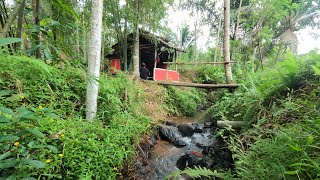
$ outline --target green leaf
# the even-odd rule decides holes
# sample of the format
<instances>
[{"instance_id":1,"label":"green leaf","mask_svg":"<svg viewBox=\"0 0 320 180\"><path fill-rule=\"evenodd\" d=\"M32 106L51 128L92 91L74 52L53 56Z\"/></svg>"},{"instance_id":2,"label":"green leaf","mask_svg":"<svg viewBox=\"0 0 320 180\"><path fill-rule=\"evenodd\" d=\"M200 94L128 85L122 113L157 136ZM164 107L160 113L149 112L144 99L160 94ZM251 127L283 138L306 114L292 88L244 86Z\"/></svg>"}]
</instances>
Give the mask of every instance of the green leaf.
<instances>
[{"instance_id":1,"label":"green leaf","mask_svg":"<svg viewBox=\"0 0 320 180\"><path fill-rule=\"evenodd\" d=\"M0 137L0 142L10 141L11 142L18 140L20 138L18 136L10 135L3 135L1 136Z\"/></svg>"},{"instance_id":2,"label":"green leaf","mask_svg":"<svg viewBox=\"0 0 320 180\"><path fill-rule=\"evenodd\" d=\"M12 174L14 175L10 175L10 176L5 179L7 180L16 180L16 174Z\"/></svg>"},{"instance_id":3,"label":"green leaf","mask_svg":"<svg viewBox=\"0 0 320 180\"><path fill-rule=\"evenodd\" d=\"M10 121L10 119L5 116L1 115L0 116L0 123L9 123Z\"/></svg>"},{"instance_id":4,"label":"green leaf","mask_svg":"<svg viewBox=\"0 0 320 180\"><path fill-rule=\"evenodd\" d=\"M35 129L31 129L27 128L25 130L37 136L42 138L46 136L41 132Z\"/></svg>"},{"instance_id":5,"label":"green leaf","mask_svg":"<svg viewBox=\"0 0 320 180\"><path fill-rule=\"evenodd\" d=\"M11 109L3 107L0 106L0 111L7 114L12 115L14 115L13 111Z\"/></svg>"},{"instance_id":6,"label":"green leaf","mask_svg":"<svg viewBox=\"0 0 320 180\"><path fill-rule=\"evenodd\" d=\"M0 38L0 47L3 46L14 43L20 42L24 39L18 38Z\"/></svg>"},{"instance_id":7,"label":"green leaf","mask_svg":"<svg viewBox=\"0 0 320 180\"><path fill-rule=\"evenodd\" d=\"M22 178L22 180L38 180L36 178L30 177L26 177Z\"/></svg>"},{"instance_id":8,"label":"green leaf","mask_svg":"<svg viewBox=\"0 0 320 180\"><path fill-rule=\"evenodd\" d=\"M2 160L10 156L12 153L13 152L9 151L1 155L0 156L0 160Z\"/></svg>"},{"instance_id":9,"label":"green leaf","mask_svg":"<svg viewBox=\"0 0 320 180\"><path fill-rule=\"evenodd\" d=\"M285 174L290 175L294 175L298 174L299 171L297 170L295 171L285 171Z\"/></svg>"},{"instance_id":10,"label":"green leaf","mask_svg":"<svg viewBox=\"0 0 320 180\"><path fill-rule=\"evenodd\" d=\"M0 97L10 95L10 91L6 90L1 90L0 93Z\"/></svg>"},{"instance_id":11,"label":"green leaf","mask_svg":"<svg viewBox=\"0 0 320 180\"><path fill-rule=\"evenodd\" d=\"M315 71L315 75L320 75L320 69L314 66L312 66L313 70Z\"/></svg>"},{"instance_id":12,"label":"green leaf","mask_svg":"<svg viewBox=\"0 0 320 180\"><path fill-rule=\"evenodd\" d=\"M54 2L58 3L66 12L68 12L73 15L76 19L77 20L79 20L80 19L78 14L69 6L65 4L60 0L55 0Z\"/></svg>"},{"instance_id":13,"label":"green leaf","mask_svg":"<svg viewBox=\"0 0 320 180\"><path fill-rule=\"evenodd\" d=\"M297 146L291 145L289 143L289 145L293 150L298 151L302 151L303 149Z\"/></svg>"},{"instance_id":14,"label":"green leaf","mask_svg":"<svg viewBox=\"0 0 320 180\"><path fill-rule=\"evenodd\" d=\"M5 160L0 162L0 169L4 169L14 167L16 164L16 162L14 158L9 158L11 159L7 159Z\"/></svg>"},{"instance_id":15,"label":"green leaf","mask_svg":"<svg viewBox=\"0 0 320 180\"><path fill-rule=\"evenodd\" d=\"M295 163L291 165L290 166L290 167L299 166L309 167L314 168L314 166L306 163Z\"/></svg>"},{"instance_id":16,"label":"green leaf","mask_svg":"<svg viewBox=\"0 0 320 180\"><path fill-rule=\"evenodd\" d=\"M48 51L48 48L44 48L44 51L43 51L46 58L50 60L53 60L53 56L52 56L51 52Z\"/></svg>"},{"instance_id":17,"label":"green leaf","mask_svg":"<svg viewBox=\"0 0 320 180\"><path fill-rule=\"evenodd\" d=\"M45 164L42 162L38 160L37 160L26 159L22 161L23 164L28 165L35 168L42 169L40 168L45 168Z\"/></svg>"},{"instance_id":18,"label":"green leaf","mask_svg":"<svg viewBox=\"0 0 320 180\"><path fill-rule=\"evenodd\" d=\"M53 153L57 153L58 151L59 150L55 147L51 145L48 145L47 148L51 150Z\"/></svg>"},{"instance_id":19,"label":"green leaf","mask_svg":"<svg viewBox=\"0 0 320 180\"><path fill-rule=\"evenodd\" d=\"M314 141L314 139L312 135L309 135L307 141L306 145L308 146L312 144Z\"/></svg>"}]
</instances>

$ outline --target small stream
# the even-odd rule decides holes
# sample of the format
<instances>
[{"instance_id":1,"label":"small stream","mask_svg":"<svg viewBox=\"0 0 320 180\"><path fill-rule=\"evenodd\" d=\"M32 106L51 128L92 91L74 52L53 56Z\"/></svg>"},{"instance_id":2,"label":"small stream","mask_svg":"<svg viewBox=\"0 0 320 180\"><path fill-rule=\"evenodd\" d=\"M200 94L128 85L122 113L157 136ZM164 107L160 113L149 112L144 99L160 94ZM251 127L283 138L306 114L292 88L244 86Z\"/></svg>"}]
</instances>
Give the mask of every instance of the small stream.
<instances>
[{"instance_id":1,"label":"small stream","mask_svg":"<svg viewBox=\"0 0 320 180\"><path fill-rule=\"evenodd\" d=\"M224 161L224 155L220 158L214 158L222 150L217 150L215 145L217 141L214 136L215 127L212 127L213 123L203 123L203 117L204 113L200 112L193 117L172 117L170 120L159 125L159 131L157 136L152 139L158 139L149 153L147 163L141 163L136 168L135 179L158 180L163 180L168 175L176 170L194 166L199 166L211 168L217 165L217 161ZM231 154L227 152L227 158L231 158ZM190 179L187 177L183 177L180 179Z\"/></svg>"}]
</instances>

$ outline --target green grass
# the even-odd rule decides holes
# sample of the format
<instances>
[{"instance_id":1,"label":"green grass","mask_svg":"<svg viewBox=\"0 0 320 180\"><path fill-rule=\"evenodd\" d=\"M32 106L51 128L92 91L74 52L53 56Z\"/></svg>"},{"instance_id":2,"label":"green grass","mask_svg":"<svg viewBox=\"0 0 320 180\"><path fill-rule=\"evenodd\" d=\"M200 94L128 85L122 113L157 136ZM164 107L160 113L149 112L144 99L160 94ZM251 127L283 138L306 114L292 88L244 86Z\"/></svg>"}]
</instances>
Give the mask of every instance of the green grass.
<instances>
[{"instance_id":1,"label":"green grass","mask_svg":"<svg viewBox=\"0 0 320 180\"><path fill-rule=\"evenodd\" d=\"M0 56L0 106L11 109L19 117L24 117L25 113L21 113L19 109L25 107L30 116L39 116L37 121L22 121L13 125L1 125L0 130L8 136L15 135L14 139L6 139L1 141L0 156L8 152L19 151L19 155L11 155L0 159L0 173L4 177L14 175L18 178L27 177L39 178L46 177L69 179L115 179L119 174L124 160L129 160L134 157L135 145L142 134L148 131L150 119L146 118L142 113L143 103L143 91L135 86L134 82L126 78L124 74L120 73L116 76L102 75L100 81L97 122L88 123L83 119L85 111L86 75L84 70L67 64L63 69L48 65L41 61L30 58L14 56ZM45 165L45 168L39 167L31 167L23 160L30 156L36 161ZM1 164L14 157L16 162L22 162L13 167L1 169ZM42 134L42 138L35 137L31 134L23 135L24 129L28 127ZM31 141L43 147L35 151L30 145ZM0 116L15 120L13 116L1 111ZM53 145L58 151L53 152L42 146ZM14 146L15 141L20 143L18 147ZM63 158L59 158L58 154L63 154ZM49 158L52 162L46 163Z\"/></svg>"}]
</instances>

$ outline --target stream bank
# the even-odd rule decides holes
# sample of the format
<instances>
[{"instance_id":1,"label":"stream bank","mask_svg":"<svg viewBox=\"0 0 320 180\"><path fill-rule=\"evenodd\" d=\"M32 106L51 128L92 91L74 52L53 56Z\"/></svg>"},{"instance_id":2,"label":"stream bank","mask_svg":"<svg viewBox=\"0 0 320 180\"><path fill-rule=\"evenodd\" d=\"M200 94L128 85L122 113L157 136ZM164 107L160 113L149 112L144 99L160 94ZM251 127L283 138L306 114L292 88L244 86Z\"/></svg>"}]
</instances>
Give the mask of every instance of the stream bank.
<instances>
[{"instance_id":1,"label":"stream bank","mask_svg":"<svg viewBox=\"0 0 320 180\"><path fill-rule=\"evenodd\" d=\"M141 179L160 180L165 179L166 176L177 170L183 170L188 167L192 167L197 166L216 169L232 169L233 165L232 155L223 140L215 137L215 133L218 128L218 122L208 122L203 120L204 113L200 112L193 117L173 117L166 121L158 125L158 127L155 131L154 135L150 137L145 137L143 142L137 147L138 157L132 174L128 176L128 179ZM189 179L185 176L182 176L182 179Z\"/></svg>"}]
</instances>

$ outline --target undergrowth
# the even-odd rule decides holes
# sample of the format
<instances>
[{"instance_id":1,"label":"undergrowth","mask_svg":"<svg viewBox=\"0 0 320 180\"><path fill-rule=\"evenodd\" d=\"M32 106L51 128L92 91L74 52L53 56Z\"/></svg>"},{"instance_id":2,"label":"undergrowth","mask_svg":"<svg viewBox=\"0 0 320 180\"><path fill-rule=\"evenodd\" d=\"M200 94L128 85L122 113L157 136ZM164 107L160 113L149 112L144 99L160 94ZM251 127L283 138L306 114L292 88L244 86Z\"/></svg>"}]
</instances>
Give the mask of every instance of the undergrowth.
<instances>
[{"instance_id":1,"label":"undergrowth","mask_svg":"<svg viewBox=\"0 0 320 180\"><path fill-rule=\"evenodd\" d=\"M319 55L312 53L298 58L288 55L288 57L285 61L281 62L274 66L266 68L265 70L260 73L256 73L248 77L247 81L236 91L232 94L228 94L222 98L219 102L215 103L212 107L208 109L208 114L213 119L218 119L234 121L244 121L249 127L251 123L256 123L258 119L262 119L273 115L268 113L272 107L279 105L278 100L280 100L293 90L301 89L308 84L308 81L313 81L318 77L315 77L311 65L315 65L319 59Z\"/></svg>"},{"instance_id":2,"label":"undergrowth","mask_svg":"<svg viewBox=\"0 0 320 180\"><path fill-rule=\"evenodd\" d=\"M150 129L150 119L145 116L155 109L164 109L156 112L162 113L161 117L168 113L184 115L191 115L195 113L197 106L201 101L203 94L195 90L190 91L176 88L160 89L157 93L164 97L150 99L150 90L141 87L141 83L131 80L123 73L119 72L113 76L102 74L99 83L99 88L97 120L92 123L84 121L85 109L85 100L87 79L84 69L67 63L62 67L48 65L39 60L25 57L13 56L0 56L0 129L1 133L0 140L0 176L5 178L18 179L26 178L33 179L116 179L120 174L124 160L130 162L135 156L135 146L138 142L141 135ZM158 107L151 103L159 105Z\"/></svg>"},{"instance_id":3,"label":"undergrowth","mask_svg":"<svg viewBox=\"0 0 320 180\"><path fill-rule=\"evenodd\" d=\"M179 115L190 116L194 115L197 111L200 104L204 104L206 103L204 99L205 95L205 93L199 90L193 88L189 89L184 89L173 87L167 87L167 94L166 100L167 98L167 103L165 103L165 107L169 113L169 114L174 115Z\"/></svg>"},{"instance_id":4,"label":"undergrowth","mask_svg":"<svg viewBox=\"0 0 320 180\"><path fill-rule=\"evenodd\" d=\"M0 152L0 171L1 177L31 178L94 179L115 179L119 174L124 159L129 160L134 157L135 144L138 142L140 135L148 130L150 119L143 115L144 92L136 87L135 83L127 78L124 74L120 73L116 76L102 75L100 81L97 122L88 123L84 120L86 84L86 75L83 69L67 65L62 69L48 65L41 61L29 58L14 56L0 56L0 105L3 109L0 113L1 120L0 127L1 133L5 135L0 138L1 147Z\"/></svg>"},{"instance_id":5,"label":"undergrowth","mask_svg":"<svg viewBox=\"0 0 320 180\"><path fill-rule=\"evenodd\" d=\"M247 82L233 94L228 94L210 108L208 113L212 118L230 120L245 121L247 125L239 135L230 130L225 137L233 154L235 162L235 169L232 178L237 179L315 179L320 178L320 136L319 132L320 122L320 81L320 77L317 73L316 69L320 67L319 64L320 55L314 53L310 53L299 57L287 56L287 60L280 62L276 65L268 68L254 76L248 78Z\"/></svg>"}]
</instances>

